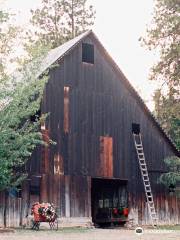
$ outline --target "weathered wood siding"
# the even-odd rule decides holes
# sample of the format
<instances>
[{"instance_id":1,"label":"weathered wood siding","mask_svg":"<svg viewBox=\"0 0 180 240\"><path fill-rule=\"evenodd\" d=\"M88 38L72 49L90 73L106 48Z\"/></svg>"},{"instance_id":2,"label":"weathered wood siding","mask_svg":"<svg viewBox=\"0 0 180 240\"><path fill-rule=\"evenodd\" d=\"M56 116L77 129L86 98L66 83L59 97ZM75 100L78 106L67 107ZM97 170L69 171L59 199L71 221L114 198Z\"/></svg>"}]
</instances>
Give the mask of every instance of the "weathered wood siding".
<instances>
[{"instance_id":1,"label":"weathered wood siding","mask_svg":"<svg viewBox=\"0 0 180 240\"><path fill-rule=\"evenodd\" d=\"M147 223L147 210L145 206L145 196L131 130L132 123L139 123L142 135L145 154L156 205L160 219L163 223L169 221L172 223L180 221L180 207L176 197L170 197L163 187L157 183L157 179L162 172L166 170L163 160L166 157L177 153L173 147L164 136L157 125L152 120L152 116L148 114L143 105L126 82L122 73L120 73L100 45L91 34L82 41L94 45L94 53L95 59L94 64L82 63L82 49L80 43L67 55L59 61L60 66L50 70L50 77L45 90L41 108L41 112L50 113L46 121L46 130L43 130L57 145L51 145L48 149L44 147L38 147L33 154L32 158L27 167L31 176L39 174L41 175L40 183L41 187L39 201L53 201L58 208L59 215L69 217L91 216L91 200L90 196L91 192L91 177L111 177L128 180L129 198L129 205L131 209L131 214L140 222ZM109 150L101 152L101 147L103 137L112 139L107 147Z\"/></svg>"},{"instance_id":2,"label":"weathered wood siding","mask_svg":"<svg viewBox=\"0 0 180 240\"><path fill-rule=\"evenodd\" d=\"M87 37L83 42L94 44L94 50L95 60L94 64L90 64L82 63L82 49L80 44L68 55L59 62L60 66L50 71L50 78L45 91L42 107L42 112L50 112L46 125L51 138L58 143L54 146L50 146L49 157L49 174L54 174L54 160L58 155L63 163L63 169L61 173L74 176L75 180L81 176L102 177L106 176L129 180L128 186L130 197L129 205L134 209L139 208L139 220L146 221L147 217L144 217L144 200L143 186L141 178L131 130L132 123L140 123L145 154L152 184L152 189L155 196L155 200L160 218L164 221L164 216L168 214L172 215L171 220L179 218L179 207L174 203L178 200L171 200L165 192L165 189L157 184L157 179L162 172L166 170L163 160L166 156L175 154L173 147L167 141L157 126L152 120L151 116L145 111L143 106L128 87L123 79L123 75L119 74L99 45L93 38ZM102 159L108 159L108 157L102 157L100 140L103 136L112 138L112 151L113 155L111 161L113 166L108 166L108 164L102 164ZM81 210L72 205L71 212L76 211L81 215ZM163 207L168 202L169 206L166 214L167 207ZM69 89L65 96L64 88ZM53 185L54 179L48 181ZM86 205L84 211L87 212L86 208L90 205ZM62 193L60 199L64 199Z\"/></svg>"}]
</instances>

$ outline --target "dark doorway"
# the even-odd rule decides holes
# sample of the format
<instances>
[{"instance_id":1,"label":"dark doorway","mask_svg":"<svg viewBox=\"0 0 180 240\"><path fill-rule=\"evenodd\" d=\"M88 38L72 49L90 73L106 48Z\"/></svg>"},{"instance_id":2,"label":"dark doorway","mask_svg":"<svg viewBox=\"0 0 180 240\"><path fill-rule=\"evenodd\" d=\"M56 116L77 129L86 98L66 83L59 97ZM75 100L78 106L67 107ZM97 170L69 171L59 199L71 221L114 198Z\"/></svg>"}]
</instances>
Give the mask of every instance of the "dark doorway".
<instances>
[{"instance_id":1,"label":"dark doorway","mask_svg":"<svg viewBox=\"0 0 180 240\"><path fill-rule=\"evenodd\" d=\"M116 223L124 223L127 221L128 213L128 200L127 185L127 181L118 179L111 179L93 178L92 181L91 199L92 213L92 221L96 224L100 225Z\"/></svg>"},{"instance_id":2,"label":"dark doorway","mask_svg":"<svg viewBox=\"0 0 180 240\"><path fill-rule=\"evenodd\" d=\"M140 124L134 123L132 123L132 133L137 134L141 133L140 132Z\"/></svg>"}]
</instances>

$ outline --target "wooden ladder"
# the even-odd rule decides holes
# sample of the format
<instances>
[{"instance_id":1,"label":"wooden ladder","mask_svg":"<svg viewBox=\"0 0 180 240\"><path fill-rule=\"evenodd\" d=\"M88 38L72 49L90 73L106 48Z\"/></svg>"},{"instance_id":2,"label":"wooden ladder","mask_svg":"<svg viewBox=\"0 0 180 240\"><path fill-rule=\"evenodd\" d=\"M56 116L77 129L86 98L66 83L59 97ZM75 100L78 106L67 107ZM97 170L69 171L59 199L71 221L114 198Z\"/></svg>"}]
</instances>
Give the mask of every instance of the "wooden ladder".
<instances>
[{"instance_id":1,"label":"wooden ladder","mask_svg":"<svg viewBox=\"0 0 180 240\"><path fill-rule=\"evenodd\" d=\"M142 142L141 134L134 134L133 132L133 136L136 150L138 157L139 166L141 171L141 176L143 181L144 187L145 192L148 205L149 214L151 219L152 224L154 227L157 226L157 222L158 220L154 204L153 197L151 189L151 187L148 172L145 157Z\"/></svg>"}]
</instances>

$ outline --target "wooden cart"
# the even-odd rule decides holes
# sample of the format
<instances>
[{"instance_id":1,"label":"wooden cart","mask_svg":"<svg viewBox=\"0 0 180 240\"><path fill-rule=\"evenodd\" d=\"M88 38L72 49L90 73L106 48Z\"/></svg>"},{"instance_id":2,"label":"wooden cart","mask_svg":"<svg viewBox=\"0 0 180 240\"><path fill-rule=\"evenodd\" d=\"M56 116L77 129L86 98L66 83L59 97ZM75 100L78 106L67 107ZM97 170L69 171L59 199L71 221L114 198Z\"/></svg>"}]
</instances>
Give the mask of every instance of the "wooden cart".
<instances>
[{"instance_id":1,"label":"wooden cart","mask_svg":"<svg viewBox=\"0 0 180 240\"><path fill-rule=\"evenodd\" d=\"M34 203L31 209L31 213L33 216L32 225L31 229L35 230L39 230L40 224L41 222L45 222L49 223L50 229L53 230L58 230L58 217L55 211L53 204L47 203L41 203L41 204L37 202L38 203Z\"/></svg>"}]
</instances>

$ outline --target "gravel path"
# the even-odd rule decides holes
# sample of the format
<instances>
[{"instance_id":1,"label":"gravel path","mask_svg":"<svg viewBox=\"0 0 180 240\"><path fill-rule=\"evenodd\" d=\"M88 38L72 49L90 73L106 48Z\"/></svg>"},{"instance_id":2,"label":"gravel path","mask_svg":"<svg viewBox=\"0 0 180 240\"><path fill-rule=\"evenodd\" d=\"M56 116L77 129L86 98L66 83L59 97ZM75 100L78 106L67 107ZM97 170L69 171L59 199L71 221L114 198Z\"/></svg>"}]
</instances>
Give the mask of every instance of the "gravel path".
<instances>
[{"instance_id":1,"label":"gravel path","mask_svg":"<svg viewBox=\"0 0 180 240\"><path fill-rule=\"evenodd\" d=\"M113 240L162 240L160 239L167 240L180 240L180 231L164 230L154 230L148 229L144 230L144 233L140 236L136 235L134 230L114 229L79 229L71 229L69 230L58 230L56 233L55 231L41 230L36 232L31 230L19 230L14 233L1 233L0 236L0 240L59 240Z\"/></svg>"}]
</instances>

